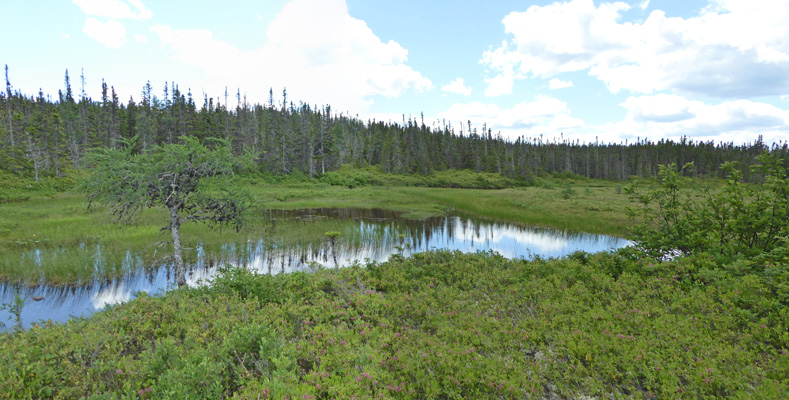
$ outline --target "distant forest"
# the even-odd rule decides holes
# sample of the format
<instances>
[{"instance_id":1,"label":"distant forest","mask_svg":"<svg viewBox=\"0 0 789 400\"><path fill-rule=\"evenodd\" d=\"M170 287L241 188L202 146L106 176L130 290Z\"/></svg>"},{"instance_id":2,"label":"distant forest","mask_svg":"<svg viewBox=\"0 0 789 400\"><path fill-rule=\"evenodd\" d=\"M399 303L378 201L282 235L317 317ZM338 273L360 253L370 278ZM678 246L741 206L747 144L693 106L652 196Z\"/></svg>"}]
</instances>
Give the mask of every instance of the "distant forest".
<instances>
[{"instance_id":1,"label":"distant forest","mask_svg":"<svg viewBox=\"0 0 789 400\"><path fill-rule=\"evenodd\" d=\"M314 177L349 164L356 167L378 165L384 172L422 174L451 169L499 173L510 178L527 179L542 173L570 173L592 178L622 180L634 176L656 176L660 164L675 163L680 166L694 162L694 175L722 177L721 163L735 160L747 172L756 155L768 151L775 152L789 165L787 141L769 146L760 139L752 143L718 143L694 141L690 139L650 141L645 139L630 143L585 143L570 140L548 141L535 137L521 137L514 140L506 140L486 126L473 126L470 122L456 126L447 121L426 125L423 118L405 117L398 122L366 121L335 111L329 106L318 107L290 100L285 90L276 99L270 89L267 104L250 104L238 89L229 99L226 90L222 98L203 97L199 108L190 90L185 93L174 83L166 84L159 96L148 82L143 86L140 99L121 102L113 87L102 81L101 99L86 97L84 75L80 76L80 92L75 94L67 70L64 87L55 99L41 93L30 97L13 89L5 66L6 89L0 96L0 169L39 177L63 174L70 169L83 167L83 157L90 148L119 146L121 139L138 136L139 152L156 145L176 142L182 135L229 140L238 153L248 149L256 155L260 170L272 174L301 174Z\"/></svg>"}]
</instances>

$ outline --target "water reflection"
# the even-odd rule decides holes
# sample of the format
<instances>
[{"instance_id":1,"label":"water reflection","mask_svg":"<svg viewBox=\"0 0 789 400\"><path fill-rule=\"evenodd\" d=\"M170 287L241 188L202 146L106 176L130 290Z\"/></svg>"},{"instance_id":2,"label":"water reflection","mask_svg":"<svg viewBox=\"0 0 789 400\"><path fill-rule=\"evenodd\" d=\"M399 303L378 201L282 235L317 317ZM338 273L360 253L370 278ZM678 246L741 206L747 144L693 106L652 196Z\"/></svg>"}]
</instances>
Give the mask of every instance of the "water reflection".
<instances>
[{"instance_id":1,"label":"water reflection","mask_svg":"<svg viewBox=\"0 0 789 400\"><path fill-rule=\"evenodd\" d=\"M270 211L267 215L275 225L284 221L311 221L324 218L334 218L346 222L346 229L333 245L329 239L319 244L300 246L286 246L262 240L239 244L228 243L216 252L207 253L202 247L198 247L196 259L187 272L187 283L192 286L203 284L217 274L218 266L228 264L246 267L261 273L276 274L305 270L315 263L330 268L348 265L354 262L385 261L394 254L401 252L405 255L435 249L459 250L465 252L493 250L508 258L559 257L579 250L594 252L624 247L631 243L624 239L603 235L577 233L541 228L529 228L511 224L490 222L455 216L440 217L421 220L402 219L398 213L374 209L314 209L310 210ZM87 286L72 288L42 286L34 288L0 285L0 303L12 303L16 292L25 300L22 315L25 325L42 320L65 321L71 316L88 315L107 306L122 303L134 298L137 292L157 293L173 287L173 278L169 264L153 268L143 268L141 258L128 252L122 262L130 273L112 282L96 281ZM11 324L9 310L0 311L0 321ZM96 247L96 264L102 259L101 247ZM33 301L34 296L43 300Z\"/></svg>"}]
</instances>

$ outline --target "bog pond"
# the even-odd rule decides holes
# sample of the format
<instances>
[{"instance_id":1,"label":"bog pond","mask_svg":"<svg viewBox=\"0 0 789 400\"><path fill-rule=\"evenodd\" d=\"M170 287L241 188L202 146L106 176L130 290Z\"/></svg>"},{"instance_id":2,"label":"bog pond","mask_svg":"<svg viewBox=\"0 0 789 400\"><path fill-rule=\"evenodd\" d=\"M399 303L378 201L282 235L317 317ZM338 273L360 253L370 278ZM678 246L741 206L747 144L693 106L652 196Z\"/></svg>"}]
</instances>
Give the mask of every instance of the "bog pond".
<instances>
[{"instance_id":1,"label":"bog pond","mask_svg":"<svg viewBox=\"0 0 789 400\"><path fill-rule=\"evenodd\" d=\"M217 275L220 265L244 266L260 273L276 274L310 270L318 266L333 268L359 263L386 261L393 254L410 255L414 253L437 249L459 250L463 252L494 251L508 258L560 257L577 251L596 252L624 247L630 244L628 240L606 235L579 233L487 221L460 216L448 216L419 219L403 219L400 213L376 209L311 209L269 211L267 215L272 224L307 224L323 220L339 221L342 228L318 243L291 245L267 237L245 243L229 243L214 251L198 246L194 260L187 268L187 283L192 286L204 284ZM122 261L127 272L121 277L113 280L97 279L86 285L71 287L43 285L31 287L8 284L0 284L0 304L13 304L17 293L24 302L21 315L24 326L29 327L31 323L46 320L61 322L68 320L70 316L85 316L109 306L132 300L139 291L156 295L174 287L174 277L169 264L163 263L152 266L144 266L139 257L128 251ZM0 311L0 320L8 329L13 323L13 315L6 309ZM97 253L95 260L101 260L101 246L87 250ZM34 249L29 256L40 258L40 251Z\"/></svg>"}]
</instances>

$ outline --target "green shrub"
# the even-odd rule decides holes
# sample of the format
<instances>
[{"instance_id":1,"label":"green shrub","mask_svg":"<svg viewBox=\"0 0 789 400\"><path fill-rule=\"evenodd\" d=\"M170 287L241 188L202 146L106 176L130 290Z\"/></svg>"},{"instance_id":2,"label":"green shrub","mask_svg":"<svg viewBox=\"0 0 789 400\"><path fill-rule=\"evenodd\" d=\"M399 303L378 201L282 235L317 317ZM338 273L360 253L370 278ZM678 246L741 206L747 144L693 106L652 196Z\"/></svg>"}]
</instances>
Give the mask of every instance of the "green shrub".
<instances>
[{"instance_id":1,"label":"green shrub","mask_svg":"<svg viewBox=\"0 0 789 400\"><path fill-rule=\"evenodd\" d=\"M755 157L759 164L752 167L752 172L764 175L763 183L747 184L742 182L742 173L731 163L724 164L721 168L729 174L722 190L715 191L708 187L704 187L704 195L699 199L685 192L681 184L680 172L675 165L661 166L659 174L661 186L657 189L641 193L634 184L625 188L632 199L644 205L641 209L629 211L636 222L633 234L636 243L655 257L675 250L686 256L703 252L720 255L730 260L738 256L751 257L770 252L780 245L782 238L789 238L789 180L782 160L768 153ZM688 164L683 168L692 168L692 164Z\"/></svg>"},{"instance_id":2,"label":"green shrub","mask_svg":"<svg viewBox=\"0 0 789 400\"><path fill-rule=\"evenodd\" d=\"M561 197L566 200L572 198L576 195L576 191L573 189L571 185L565 183L564 187L561 192Z\"/></svg>"},{"instance_id":3,"label":"green shrub","mask_svg":"<svg viewBox=\"0 0 789 400\"><path fill-rule=\"evenodd\" d=\"M0 203L26 201L32 197L51 196L57 193L66 191L76 186L77 177L81 173L77 171L71 171L68 175L60 177L56 176L45 176L37 180L32 177L14 174L0 169Z\"/></svg>"},{"instance_id":4,"label":"green shrub","mask_svg":"<svg viewBox=\"0 0 789 400\"><path fill-rule=\"evenodd\" d=\"M4 384L3 398L252 398L256 399L303 398L577 398L781 398L789 389L789 315L761 276L733 277L707 257L659 263L639 258L633 249L612 254L576 253L564 259L510 260L493 253L428 252L363 266L270 277L236 269L225 269L212 287L176 290L161 297L146 296L83 319L60 325L40 324L22 333L0 335L0 379Z\"/></svg>"}]
</instances>

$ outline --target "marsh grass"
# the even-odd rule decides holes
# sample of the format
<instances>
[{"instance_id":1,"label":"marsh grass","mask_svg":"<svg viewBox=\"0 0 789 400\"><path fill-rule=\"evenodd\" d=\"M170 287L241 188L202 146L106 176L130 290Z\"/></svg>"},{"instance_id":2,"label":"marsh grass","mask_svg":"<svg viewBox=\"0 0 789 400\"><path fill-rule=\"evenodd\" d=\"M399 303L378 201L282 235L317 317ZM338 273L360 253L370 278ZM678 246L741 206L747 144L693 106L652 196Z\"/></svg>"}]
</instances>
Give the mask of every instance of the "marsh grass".
<instances>
[{"instance_id":1,"label":"marsh grass","mask_svg":"<svg viewBox=\"0 0 789 400\"><path fill-rule=\"evenodd\" d=\"M239 248L263 240L266 246L317 246L326 241L325 231L341 231L338 242L345 246L366 246L391 240L392 233L382 228L357 233L359 224L329 219L279 221L271 222L265 216L265 209L298 209L328 207L349 208L380 208L400 212L402 217L418 219L445 214L449 211L464 215L525 225L557 228L570 231L599 233L627 236L630 221L624 209L630 204L626 195L616 192L620 184L604 181L546 178L551 187L520 187L496 190L387 186L368 186L351 188L318 182L293 182L274 186L249 177L235 179L235 183L249 191L257 204L251 218L242 230L212 230L200 224L187 224L182 227L186 261L194 260L196 247L202 246L209 255L219 254L223 245L230 243ZM152 267L166 261L163 257L171 252L169 245L157 246L158 242L170 240L166 232L161 230L168 218L162 209L147 209L128 224L120 224L102 207L87 209L83 194L72 190L53 194L48 190L29 190L29 200L0 205L0 280L35 285L44 282L61 285L85 283L95 278L106 279L122 276L131 266L122 264L128 252L141 259L142 265ZM574 193L569 199L562 195L562 187L571 188ZM96 248L101 248L101 263L95 260ZM40 251L39 257L30 257L36 250Z\"/></svg>"},{"instance_id":2,"label":"marsh grass","mask_svg":"<svg viewBox=\"0 0 789 400\"><path fill-rule=\"evenodd\" d=\"M484 218L528 225L557 228L570 231L608 234L620 236L627 236L630 222L624 209L632 204L625 194L616 194L615 185L604 182L599 186L580 191L571 188L572 196L563 195L564 190L553 184L550 188L540 187L517 188L491 191L486 190L438 189L425 190L408 188L401 189L412 195L444 205L462 213Z\"/></svg>"},{"instance_id":3,"label":"marsh grass","mask_svg":"<svg viewBox=\"0 0 789 400\"><path fill-rule=\"evenodd\" d=\"M380 166L372 166L357 168L346 165L337 170L329 172L318 178L320 182L353 188L367 186L394 186L427 187L467 188L484 189L499 189L525 185L530 183L530 178L509 178L496 173L480 172L469 170L454 170L434 171L429 174L407 174L385 173Z\"/></svg>"},{"instance_id":4,"label":"marsh grass","mask_svg":"<svg viewBox=\"0 0 789 400\"><path fill-rule=\"evenodd\" d=\"M119 224L102 208L87 210L80 194L63 193L51 198L39 198L25 202L0 204L2 233L0 237L0 280L34 286L45 283L56 285L82 285L97 279L108 280L121 277L140 268L154 268L168 262L172 249L169 244L167 232L160 231L166 216L162 210L154 209L145 211L131 223ZM190 263L196 261L198 246L212 259L247 259L256 249L251 244L260 244L263 250L291 248L297 249L318 248L327 243L325 232L332 231L341 232L335 242L344 247L376 245L376 237L383 237L384 230L368 224L363 233L359 228L360 221L319 218L308 220L293 218L272 220L260 212L239 233L232 230L213 230L197 223L183 226L185 260ZM13 219L4 216L15 215ZM230 248L234 254L227 254Z\"/></svg>"}]
</instances>

